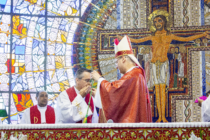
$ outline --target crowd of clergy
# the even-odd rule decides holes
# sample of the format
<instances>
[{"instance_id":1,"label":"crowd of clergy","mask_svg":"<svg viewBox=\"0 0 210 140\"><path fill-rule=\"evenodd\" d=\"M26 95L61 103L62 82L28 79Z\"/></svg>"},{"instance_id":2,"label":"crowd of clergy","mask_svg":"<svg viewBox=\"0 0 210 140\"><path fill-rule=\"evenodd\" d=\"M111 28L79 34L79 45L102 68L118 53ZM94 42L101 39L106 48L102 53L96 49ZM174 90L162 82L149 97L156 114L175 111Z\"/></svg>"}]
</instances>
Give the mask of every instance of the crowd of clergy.
<instances>
[{"instance_id":1,"label":"crowd of clergy","mask_svg":"<svg viewBox=\"0 0 210 140\"><path fill-rule=\"evenodd\" d=\"M121 79L120 79L113 82L109 82L102 77L97 71L93 71L83 68L78 69L75 75L75 86L71 87L68 89L60 93L57 99L57 104L55 108L48 105L48 93L45 91L41 91L36 94L37 105L31 107L26 109L23 114L20 123L23 124L39 124L70 123L80 123L84 122L89 123L105 123L110 120L115 123L129 123L148 122L152 122L152 118L151 105L149 96L149 92L146 83L145 74L143 69L136 58L133 53L131 44L127 35L120 42L115 39L115 54L117 67L122 75ZM201 107L203 121L210 122L210 98L205 99L207 100L198 99L198 102ZM97 87L92 89L91 84L91 80L95 80L97 83ZM100 109L98 113L96 107Z\"/></svg>"}]
</instances>

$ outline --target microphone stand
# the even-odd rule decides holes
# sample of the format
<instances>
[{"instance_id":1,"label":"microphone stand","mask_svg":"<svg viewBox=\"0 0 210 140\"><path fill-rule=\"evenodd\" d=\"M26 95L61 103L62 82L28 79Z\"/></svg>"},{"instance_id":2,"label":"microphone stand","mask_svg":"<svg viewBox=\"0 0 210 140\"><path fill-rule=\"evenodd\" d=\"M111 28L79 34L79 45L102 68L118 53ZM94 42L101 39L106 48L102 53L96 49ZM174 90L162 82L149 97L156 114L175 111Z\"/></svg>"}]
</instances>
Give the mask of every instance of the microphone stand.
<instances>
[{"instance_id":1,"label":"microphone stand","mask_svg":"<svg viewBox=\"0 0 210 140\"><path fill-rule=\"evenodd\" d=\"M83 121L83 123L87 123L88 111L89 111L90 103L92 95L92 89L90 92L90 96L88 104L87 112L85 117ZM93 86L93 80L91 78L91 89Z\"/></svg>"}]
</instances>

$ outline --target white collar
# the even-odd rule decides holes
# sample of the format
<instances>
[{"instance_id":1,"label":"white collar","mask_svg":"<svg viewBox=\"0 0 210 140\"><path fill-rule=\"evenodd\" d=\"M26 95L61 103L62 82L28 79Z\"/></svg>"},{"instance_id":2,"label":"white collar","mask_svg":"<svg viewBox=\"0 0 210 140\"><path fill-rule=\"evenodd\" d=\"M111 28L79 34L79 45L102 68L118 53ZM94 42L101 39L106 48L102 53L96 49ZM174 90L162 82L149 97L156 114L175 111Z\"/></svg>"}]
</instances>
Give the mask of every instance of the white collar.
<instances>
[{"instance_id":1,"label":"white collar","mask_svg":"<svg viewBox=\"0 0 210 140\"><path fill-rule=\"evenodd\" d=\"M76 94L79 94L79 90L74 86L74 87Z\"/></svg>"},{"instance_id":2,"label":"white collar","mask_svg":"<svg viewBox=\"0 0 210 140\"><path fill-rule=\"evenodd\" d=\"M43 107L41 107L37 104L38 109L42 109L40 110L44 109L47 109L47 105Z\"/></svg>"}]
</instances>

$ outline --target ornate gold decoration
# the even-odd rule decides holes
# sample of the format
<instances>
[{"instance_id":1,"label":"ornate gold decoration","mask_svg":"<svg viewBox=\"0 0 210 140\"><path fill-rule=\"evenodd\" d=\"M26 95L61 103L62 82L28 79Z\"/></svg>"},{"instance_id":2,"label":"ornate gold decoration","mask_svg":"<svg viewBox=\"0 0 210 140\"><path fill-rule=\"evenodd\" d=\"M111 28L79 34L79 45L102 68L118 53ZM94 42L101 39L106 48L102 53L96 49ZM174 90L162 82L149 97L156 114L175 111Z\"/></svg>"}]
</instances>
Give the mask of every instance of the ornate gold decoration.
<instances>
[{"instance_id":1,"label":"ornate gold decoration","mask_svg":"<svg viewBox=\"0 0 210 140\"><path fill-rule=\"evenodd\" d=\"M135 136L136 138L136 133L134 132L132 132L131 135L133 138Z\"/></svg>"},{"instance_id":2,"label":"ornate gold decoration","mask_svg":"<svg viewBox=\"0 0 210 140\"><path fill-rule=\"evenodd\" d=\"M168 130L166 133L167 138L170 134L170 132Z\"/></svg>"},{"instance_id":3,"label":"ornate gold decoration","mask_svg":"<svg viewBox=\"0 0 210 140\"><path fill-rule=\"evenodd\" d=\"M158 136L159 138L160 134L158 131L157 131L156 130L155 136Z\"/></svg>"},{"instance_id":4,"label":"ornate gold decoration","mask_svg":"<svg viewBox=\"0 0 210 140\"><path fill-rule=\"evenodd\" d=\"M132 129L134 128L127 128L129 129L120 128L114 129L116 128L97 128L93 129L81 128L81 131L76 128L70 128L65 130L59 129L50 130L50 129L43 130L37 129L39 130L7 130L2 132L5 132L2 137L1 135L0 138L8 139L17 132L19 133L19 139L22 132L25 135L27 135L27 139L31 140L40 139L58 139L63 140L70 139L75 140L80 139L107 140L111 139L115 140L124 139L147 139L156 140L157 138L162 140L175 139L180 139L187 138L187 135L188 137L193 130L194 134L195 132L199 132L203 139L207 139L210 137L206 134L210 134L210 130L206 127L200 127L178 128L167 128L169 127L163 128L147 128L141 127L143 128ZM44 135L48 132L49 136Z\"/></svg>"},{"instance_id":5,"label":"ornate gold decoration","mask_svg":"<svg viewBox=\"0 0 210 140\"><path fill-rule=\"evenodd\" d=\"M156 28L153 21L155 17L159 16L160 15L165 16L167 21L167 25L166 26L167 30L169 30L170 32L171 27L170 29L171 25L171 20L172 22L170 14L166 11L164 10L157 10L153 12L149 15L148 19L148 23L149 25L150 31L155 32L156 30Z\"/></svg>"},{"instance_id":6,"label":"ornate gold decoration","mask_svg":"<svg viewBox=\"0 0 210 140\"><path fill-rule=\"evenodd\" d=\"M60 139L59 138L61 137L61 134L59 132L56 136L56 138Z\"/></svg>"},{"instance_id":7,"label":"ornate gold decoration","mask_svg":"<svg viewBox=\"0 0 210 140\"><path fill-rule=\"evenodd\" d=\"M77 132L76 132L78 137L80 137L82 133L80 133L82 132L78 130Z\"/></svg>"},{"instance_id":8,"label":"ornate gold decoration","mask_svg":"<svg viewBox=\"0 0 210 140\"><path fill-rule=\"evenodd\" d=\"M45 137L48 137L49 135L49 131L47 129L45 132Z\"/></svg>"},{"instance_id":9,"label":"ornate gold decoration","mask_svg":"<svg viewBox=\"0 0 210 140\"><path fill-rule=\"evenodd\" d=\"M95 133L91 132L88 134L88 137L93 137L93 134Z\"/></svg>"},{"instance_id":10,"label":"ornate gold decoration","mask_svg":"<svg viewBox=\"0 0 210 140\"><path fill-rule=\"evenodd\" d=\"M16 130L15 133L14 133L17 138L18 136L18 132Z\"/></svg>"},{"instance_id":11,"label":"ornate gold decoration","mask_svg":"<svg viewBox=\"0 0 210 140\"><path fill-rule=\"evenodd\" d=\"M66 133L66 138L69 138L70 136L70 134L68 133Z\"/></svg>"},{"instance_id":12,"label":"ornate gold decoration","mask_svg":"<svg viewBox=\"0 0 210 140\"><path fill-rule=\"evenodd\" d=\"M122 132L121 135L123 138L127 135L126 134L125 132Z\"/></svg>"},{"instance_id":13,"label":"ornate gold decoration","mask_svg":"<svg viewBox=\"0 0 210 140\"><path fill-rule=\"evenodd\" d=\"M35 139L40 136L36 133L34 133L34 137Z\"/></svg>"}]
</instances>

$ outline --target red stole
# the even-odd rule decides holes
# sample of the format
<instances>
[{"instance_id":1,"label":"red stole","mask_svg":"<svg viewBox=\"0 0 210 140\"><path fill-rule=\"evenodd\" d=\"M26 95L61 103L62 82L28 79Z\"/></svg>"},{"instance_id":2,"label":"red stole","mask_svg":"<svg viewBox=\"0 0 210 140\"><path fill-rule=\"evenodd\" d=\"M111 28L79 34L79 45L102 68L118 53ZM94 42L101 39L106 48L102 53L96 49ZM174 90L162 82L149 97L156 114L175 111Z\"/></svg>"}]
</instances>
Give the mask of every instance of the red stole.
<instances>
[{"instance_id":1,"label":"red stole","mask_svg":"<svg viewBox=\"0 0 210 140\"><path fill-rule=\"evenodd\" d=\"M73 102L73 101L76 97L77 95L75 90L74 87L72 87L66 90L67 94L68 95L71 102ZM90 103L90 108L93 114L94 110L94 105L92 97ZM87 106L89 101L90 95L91 94L87 94L85 98L85 102L87 103ZM87 118L87 123L91 123L92 121L92 115L88 117ZM82 123L82 119L81 121L76 122L78 123ZM86 116L86 111L85 114Z\"/></svg>"},{"instance_id":2,"label":"red stole","mask_svg":"<svg viewBox=\"0 0 210 140\"><path fill-rule=\"evenodd\" d=\"M30 107L30 116L31 124L41 124L41 114L39 110L38 109L37 105ZM47 108L45 113L46 123L53 123L51 124L55 123L55 115L54 108L50 107L52 106L47 105Z\"/></svg>"}]
</instances>

